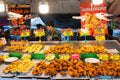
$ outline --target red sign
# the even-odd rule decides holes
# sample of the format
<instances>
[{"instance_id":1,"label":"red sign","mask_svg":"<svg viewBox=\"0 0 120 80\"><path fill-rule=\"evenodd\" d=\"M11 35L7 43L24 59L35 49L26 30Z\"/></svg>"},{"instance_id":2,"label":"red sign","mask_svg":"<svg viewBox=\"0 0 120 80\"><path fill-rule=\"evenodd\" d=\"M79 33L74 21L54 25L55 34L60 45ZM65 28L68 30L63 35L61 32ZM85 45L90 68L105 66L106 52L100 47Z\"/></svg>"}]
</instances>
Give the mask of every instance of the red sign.
<instances>
[{"instance_id":1,"label":"red sign","mask_svg":"<svg viewBox=\"0 0 120 80\"><path fill-rule=\"evenodd\" d=\"M78 54L72 54L70 57L71 60L76 59L80 60L80 55Z\"/></svg>"},{"instance_id":2,"label":"red sign","mask_svg":"<svg viewBox=\"0 0 120 80\"><path fill-rule=\"evenodd\" d=\"M16 13L16 14L21 14L23 16L19 18L17 17L12 19L11 22L13 26L15 26L18 27L19 25L25 24L25 22L26 20L31 18L31 15L30 15L30 4L10 4L10 5L8 5L8 8L10 12ZM30 22L29 22L30 23ZM30 25L30 24L29 25Z\"/></svg>"},{"instance_id":3,"label":"red sign","mask_svg":"<svg viewBox=\"0 0 120 80\"><path fill-rule=\"evenodd\" d=\"M9 11L20 14L30 14L30 5L28 4L10 4L9 7Z\"/></svg>"},{"instance_id":4,"label":"red sign","mask_svg":"<svg viewBox=\"0 0 120 80\"><path fill-rule=\"evenodd\" d=\"M106 13L106 0L104 0L102 4L100 5L95 5L91 3L91 0L87 0L84 2L85 1L82 2L81 0L80 5L80 13L83 18L82 20L81 18L81 24L82 28L87 28L92 31L90 32L94 34L91 35L96 36L97 33L98 35L98 33L94 31L99 31L102 29L103 31L104 29L104 33L101 34L105 34L103 35L107 34L107 19L105 15ZM100 30L96 30L96 29L100 29Z\"/></svg>"}]
</instances>

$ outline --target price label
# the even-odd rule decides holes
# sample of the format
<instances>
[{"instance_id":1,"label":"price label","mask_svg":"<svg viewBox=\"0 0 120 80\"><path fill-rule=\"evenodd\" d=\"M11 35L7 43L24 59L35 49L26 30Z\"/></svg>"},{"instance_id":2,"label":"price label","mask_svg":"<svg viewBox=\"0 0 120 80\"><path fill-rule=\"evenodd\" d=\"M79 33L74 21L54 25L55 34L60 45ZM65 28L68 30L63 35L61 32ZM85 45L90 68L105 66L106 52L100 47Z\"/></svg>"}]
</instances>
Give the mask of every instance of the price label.
<instances>
[{"instance_id":1,"label":"price label","mask_svg":"<svg viewBox=\"0 0 120 80\"><path fill-rule=\"evenodd\" d=\"M73 36L74 32L73 34L73 29L63 29L63 35L66 36Z\"/></svg>"},{"instance_id":2,"label":"price label","mask_svg":"<svg viewBox=\"0 0 120 80\"><path fill-rule=\"evenodd\" d=\"M21 33L21 37L30 36L30 32L28 31L24 31Z\"/></svg>"},{"instance_id":3,"label":"price label","mask_svg":"<svg viewBox=\"0 0 120 80\"><path fill-rule=\"evenodd\" d=\"M87 28L82 28L78 30L78 31L81 37L82 36L86 36L84 35L88 36L86 35L91 35L91 33L89 29Z\"/></svg>"},{"instance_id":4,"label":"price label","mask_svg":"<svg viewBox=\"0 0 120 80\"><path fill-rule=\"evenodd\" d=\"M33 33L35 33L35 37L38 37L45 36L45 34L44 30L38 30Z\"/></svg>"},{"instance_id":5,"label":"price label","mask_svg":"<svg viewBox=\"0 0 120 80\"><path fill-rule=\"evenodd\" d=\"M97 41L101 41L105 40L105 30L102 28L98 28L100 27L96 28L95 32L94 35L95 33L95 38Z\"/></svg>"},{"instance_id":6,"label":"price label","mask_svg":"<svg viewBox=\"0 0 120 80\"><path fill-rule=\"evenodd\" d=\"M105 36L95 36L95 38L97 41L101 41L105 40Z\"/></svg>"},{"instance_id":7,"label":"price label","mask_svg":"<svg viewBox=\"0 0 120 80\"><path fill-rule=\"evenodd\" d=\"M86 35L86 36L91 34L89 32L87 33L80 32L80 36L82 36Z\"/></svg>"},{"instance_id":8,"label":"price label","mask_svg":"<svg viewBox=\"0 0 120 80\"><path fill-rule=\"evenodd\" d=\"M78 54L72 54L70 57L71 60L76 59L80 60L80 55Z\"/></svg>"}]
</instances>

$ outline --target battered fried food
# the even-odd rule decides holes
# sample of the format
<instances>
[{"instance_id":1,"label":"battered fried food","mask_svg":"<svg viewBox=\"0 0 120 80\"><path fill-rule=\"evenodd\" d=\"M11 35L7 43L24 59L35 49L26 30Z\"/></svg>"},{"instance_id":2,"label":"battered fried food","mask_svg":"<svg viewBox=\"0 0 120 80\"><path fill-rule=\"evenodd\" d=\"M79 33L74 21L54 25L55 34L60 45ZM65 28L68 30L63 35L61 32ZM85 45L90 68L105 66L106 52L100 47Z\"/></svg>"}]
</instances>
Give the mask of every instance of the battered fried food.
<instances>
[{"instance_id":1,"label":"battered fried food","mask_svg":"<svg viewBox=\"0 0 120 80\"><path fill-rule=\"evenodd\" d=\"M63 54L74 53L75 51L75 50L72 46L66 45L59 45L61 46L56 45L56 46L49 47L51 48L49 50L45 50L44 53L49 54L58 53Z\"/></svg>"},{"instance_id":2,"label":"battered fried food","mask_svg":"<svg viewBox=\"0 0 120 80\"><path fill-rule=\"evenodd\" d=\"M74 61L70 61L69 65L70 63L70 65L67 71L69 75L73 77L77 77L84 76L85 73L86 75L86 72L84 72L84 66L83 68L84 65L82 61L78 61L77 59L72 60Z\"/></svg>"},{"instance_id":3,"label":"battered fried food","mask_svg":"<svg viewBox=\"0 0 120 80\"><path fill-rule=\"evenodd\" d=\"M33 69L32 74L35 75L41 75L43 73L43 69L45 69L47 65L48 64L44 61L39 61L41 62L37 63L36 67Z\"/></svg>"},{"instance_id":4,"label":"battered fried food","mask_svg":"<svg viewBox=\"0 0 120 80\"><path fill-rule=\"evenodd\" d=\"M62 76L66 76L68 74L66 72L62 71L60 73Z\"/></svg>"},{"instance_id":5,"label":"battered fried food","mask_svg":"<svg viewBox=\"0 0 120 80\"><path fill-rule=\"evenodd\" d=\"M13 62L9 65L2 71L5 73L12 73L16 72L21 73L25 73L29 72L29 71L34 65L32 61L26 61L28 62L24 61L15 61L17 62Z\"/></svg>"},{"instance_id":6,"label":"battered fried food","mask_svg":"<svg viewBox=\"0 0 120 80\"><path fill-rule=\"evenodd\" d=\"M48 75L53 76L57 75L57 73L59 73L63 76L66 76L67 74L67 72L70 76L75 77L86 76L90 75L88 76L92 77L100 75L106 75L110 76L112 75L116 76L120 76L120 61L109 62L111 61L100 62L95 65L91 63L86 63L86 64L82 61L80 61L76 59L69 61L59 59L55 59L57 60L52 61L48 64L47 65L45 61L41 61L41 62L37 64L36 68L34 69L32 74L39 75L43 73L44 71L44 75ZM16 69L13 69L13 73L15 70ZM5 71L8 72L8 70Z\"/></svg>"},{"instance_id":7,"label":"battered fried food","mask_svg":"<svg viewBox=\"0 0 120 80\"><path fill-rule=\"evenodd\" d=\"M2 60L4 59L0 58L0 64L4 61Z\"/></svg>"}]
</instances>

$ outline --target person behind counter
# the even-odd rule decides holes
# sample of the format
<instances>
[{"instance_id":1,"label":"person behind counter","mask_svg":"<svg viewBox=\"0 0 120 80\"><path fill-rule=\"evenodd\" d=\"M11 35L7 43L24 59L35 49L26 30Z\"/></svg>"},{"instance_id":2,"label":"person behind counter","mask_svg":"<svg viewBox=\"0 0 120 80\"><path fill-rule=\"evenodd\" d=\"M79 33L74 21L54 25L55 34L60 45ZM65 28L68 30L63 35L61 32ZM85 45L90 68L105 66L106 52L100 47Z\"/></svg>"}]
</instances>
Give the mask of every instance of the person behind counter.
<instances>
[{"instance_id":1,"label":"person behind counter","mask_svg":"<svg viewBox=\"0 0 120 80\"><path fill-rule=\"evenodd\" d=\"M48 31L47 38L48 41L60 41L61 39L61 37L58 30L55 29L53 23L49 22L46 24L46 26Z\"/></svg>"},{"instance_id":2,"label":"person behind counter","mask_svg":"<svg viewBox=\"0 0 120 80\"><path fill-rule=\"evenodd\" d=\"M0 38L5 38L8 43L10 40L10 30L9 29L5 31L4 30L3 26L0 26Z\"/></svg>"},{"instance_id":3,"label":"person behind counter","mask_svg":"<svg viewBox=\"0 0 120 80\"><path fill-rule=\"evenodd\" d=\"M3 27L1 25L0 27L0 38L5 37L5 32Z\"/></svg>"},{"instance_id":4,"label":"person behind counter","mask_svg":"<svg viewBox=\"0 0 120 80\"><path fill-rule=\"evenodd\" d=\"M37 25L37 30L39 30L44 29L45 31L45 29L42 24L37 24L36 27ZM46 41L46 36L42 36L41 39L41 41ZM39 37L36 37L35 40L38 41L39 41Z\"/></svg>"}]
</instances>

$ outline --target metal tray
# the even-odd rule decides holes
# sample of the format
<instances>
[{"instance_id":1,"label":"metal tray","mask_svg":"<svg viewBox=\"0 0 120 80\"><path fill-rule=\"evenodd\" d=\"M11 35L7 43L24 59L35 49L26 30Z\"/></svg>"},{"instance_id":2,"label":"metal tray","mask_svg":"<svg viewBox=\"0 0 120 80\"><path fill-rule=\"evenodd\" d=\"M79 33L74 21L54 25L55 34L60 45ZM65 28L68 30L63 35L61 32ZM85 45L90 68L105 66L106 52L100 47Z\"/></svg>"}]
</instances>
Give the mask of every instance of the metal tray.
<instances>
[{"instance_id":1,"label":"metal tray","mask_svg":"<svg viewBox=\"0 0 120 80\"><path fill-rule=\"evenodd\" d=\"M32 72L34 68L33 68L27 73L21 73L16 76L18 78L36 78L45 79L49 79L50 77L51 76L47 76L43 74L39 75L33 75Z\"/></svg>"},{"instance_id":2,"label":"metal tray","mask_svg":"<svg viewBox=\"0 0 120 80\"><path fill-rule=\"evenodd\" d=\"M12 73L6 74L2 71L9 65L3 63L3 64L0 65L0 77L4 77L8 78L11 77L15 77L17 75Z\"/></svg>"},{"instance_id":3,"label":"metal tray","mask_svg":"<svg viewBox=\"0 0 120 80\"><path fill-rule=\"evenodd\" d=\"M49 79L50 77L51 76L47 76L43 74L39 75L33 75L32 72L34 68L36 65L40 60L33 60L33 61L35 64L33 68L27 73L21 73L16 76L18 78L34 78L45 79Z\"/></svg>"},{"instance_id":4,"label":"metal tray","mask_svg":"<svg viewBox=\"0 0 120 80\"><path fill-rule=\"evenodd\" d=\"M62 80L60 79L67 80L71 80L69 79L74 80L80 79L85 80L89 79L89 77L87 76L83 76L76 78L78 77L72 77L68 74L65 76L60 75L60 73L59 73L55 76L51 77L51 79L56 80Z\"/></svg>"}]
</instances>

